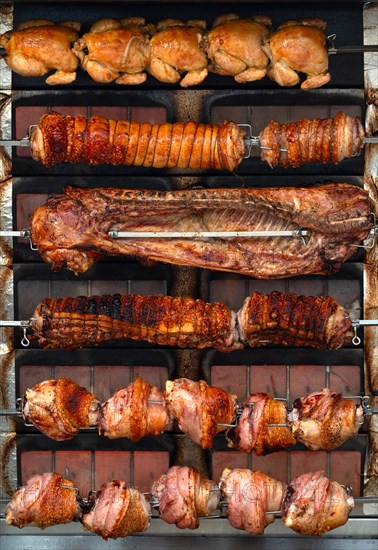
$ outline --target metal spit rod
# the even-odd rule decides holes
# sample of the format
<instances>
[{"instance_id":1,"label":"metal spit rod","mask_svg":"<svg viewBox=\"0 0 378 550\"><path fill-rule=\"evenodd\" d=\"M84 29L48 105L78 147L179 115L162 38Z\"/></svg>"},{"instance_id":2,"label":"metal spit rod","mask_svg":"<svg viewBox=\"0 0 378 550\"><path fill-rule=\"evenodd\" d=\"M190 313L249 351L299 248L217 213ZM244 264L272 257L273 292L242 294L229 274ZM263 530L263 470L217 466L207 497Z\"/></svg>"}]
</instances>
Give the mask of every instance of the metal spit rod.
<instances>
[{"instance_id":1,"label":"metal spit rod","mask_svg":"<svg viewBox=\"0 0 378 550\"><path fill-rule=\"evenodd\" d=\"M37 127L37 124L29 127L28 134L24 138L18 139L0 139L0 146L30 147L30 139L32 127L33 128ZM249 136L244 139L244 143L246 147L250 149L256 147L263 149L268 149L270 148L260 146L260 137L252 134L252 126L247 123L238 123L238 127L244 127L249 129ZM365 145L370 144L378 143L378 136L364 136L363 142ZM281 151L286 152L286 149L280 149Z\"/></svg>"},{"instance_id":2,"label":"metal spit rod","mask_svg":"<svg viewBox=\"0 0 378 550\"><path fill-rule=\"evenodd\" d=\"M287 230L236 231L119 231L115 229L111 229L108 233L109 237L114 239L129 238L184 238L192 239L193 238L231 238L240 237L244 238L251 237L265 238L274 237L297 237L302 238L309 235L310 231L305 229ZM30 229L24 229L22 230L0 230L0 237L8 237L31 238L31 234ZM378 224L371 229L369 234L374 237L378 236Z\"/></svg>"}]
</instances>

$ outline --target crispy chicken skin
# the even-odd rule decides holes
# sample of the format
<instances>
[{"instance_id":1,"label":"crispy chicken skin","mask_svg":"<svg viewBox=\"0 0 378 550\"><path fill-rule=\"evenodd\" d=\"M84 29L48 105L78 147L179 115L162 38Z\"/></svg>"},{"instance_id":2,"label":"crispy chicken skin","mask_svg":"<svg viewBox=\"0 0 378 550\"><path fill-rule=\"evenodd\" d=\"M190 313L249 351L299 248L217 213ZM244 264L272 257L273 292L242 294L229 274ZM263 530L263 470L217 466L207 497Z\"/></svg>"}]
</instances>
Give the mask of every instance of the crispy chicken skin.
<instances>
[{"instance_id":1,"label":"crispy chicken skin","mask_svg":"<svg viewBox=\"0 0 378 550\"><path fill-rule=\"evenodd\" d=\"M151 496L159 501L159 517L167 523L174 524L181 529L187 528L192 529L198 528L199 524L199 516L209 516L218 507L220 499L220 491L216 484L210 480L202 478L199 472L195 469L191 467L172 466L167 473L159 477L153 484L151 490Z\"/></svg>"},{"instance_id":2,"label":"crispy chicken skin","mask_svg":"<svg viewBox=\"0 0 378 550\"><path fill-rule=\"evenodd\" d=\"M179 20L171 19L161 21L157 25L157 31L150 41L150 57L148 67L148 72L158 80L165 83L175 83L180 81L180 86L186 87L200 84L206 77L208 73L207 64L207 58L202 49L203 34L206 27L205 21L197 20L189 21L185 23Z\"/></svg>"},{"instance_id":3,"label":"crispy chicken skin","mask_svg":"<svg viewBox=\"0 0 378 550\"><path fill-rule=\"evenodd\" d=\"M101 404L96 396L81 387L73 380L66 377L62 377L58 379L50 379L37 384L32 388L26 390L23 400L22 413L23 419L31 423L49 438L59 441L70 439L79 433L79 429L97 425L99 421Z\"/></svg>"},{"instance_id":4,"label":"crispy chicken skin","mask_svg":"<svg viewBox=\"0 0 378 550\"><path fill-rule=\"evenodd\" d=\"M269 29L272 23L269 17L252 17L244 20L235 14L229 14L216 19L206 38L206 49L209 59L209 71L220 75L233 76L236 82L243 83L262 79L266 74L269 58L262 49L262 45L269 35Z\"/></svg>"},{"instance_id":5,"label":"crispy chicken skin","mask_svg":"<svg viewBox=\"0 0 378 550\"><path fill-rule=\"evenodd\" d=\"M137 379L126 387L120 389L109 399L102 406L102 410L101 419L99 427L99 433L111 439L126 437L134 441L138 441L142 438L148 435L158 435L162 433L166 430L172 429L172 424L173 420L168 411L165 402L163 393L156 387L151 385L140 377L137 377Z\"/></svg>"},{"instance_id":6,"label":"crispy chicken skin","mask_svg":"<svg viewBox=\"0 0 378 550\"><path fill-rule=\"evenodd\" d=\"M301 85L301 89L306 90L321 87L330 81L331 77L328 71L328 54L326 46L325 22L318 19L306 19L295 21L288 21L279 26L277 30L270 35L263 48L270 59L270 67L268 71L268 76L282 86L293 86L299 83L300 79L299 73L306 73L306 78Z\"/></svg>"},{"instance_id":7,"label":"crispy chicken skin","mask_svg":"<svg viewBox=\"0 0 378 550\"><path fill-rule=\"evenodd\" d=\"M227 467L223 471L219 484L223 495L227 502L227 509L226 514L231 525L237 529L244 530L253 535L263 535L266 526L274 521L274 515L267 515L267 512L274 511L280 509L286 487L286 483L282 483L259 471L252 471L248 469L232 469Z\"/></svg>"},{"instance_id":8,"label":"crispy chicken skin","mask_svg":"<svg viewBox=\"0 0 378 550\"><path fill-rule=\"evenodd\" d=\"M292 410L288 416L290 427L295 438L312 450L332 450L338 447L351 437L357 433L363 421L363 410L361 406L355 404L354 400L343 399L342 394L331 390L326 387L319 392L315 392L294 401Z\"/></svg>"},{"instance_id":9,"label":"crispy chicken skin","mask_svg":"<svg viewBox=\"0 0 378 550\"><path fill-rule=\"evenodd\" d=\"M68 523L72 521L77 521L81 516L81 510L76 498L77 495L76 490L68 488L75 486L71 480L65 479L56 473L45 473L40 475L35 475L28 479L27 484L19 488L14 494L6 510L6 523L20 528L27 526L36 526L43 530L48 527L55 525Z\"/></svg>"},{"instance_id":10,"label":"crispy chicken skin","mask_svg":"<svg viewBox=\"0 0 378 550\"><path fill-rule=\"evenodd\" d=\"M150 52L149 39L154 32L153 25L147 25L144 18L133 17L119 20L107 18L97 21L91 28L89 32L85 34L74 43L73 51L80 60L81 66L95 81L105 83L114 81L118 84L141 84L146 80L147 76L146 70Z\"/></svg>"},{"instance_id":11,"label":"crispy chicken skin","mask_svg":"<svg viewBox=\"0 0 378 550\"><path fill-rule=\"evenodd\" d=\"M103 484L96 496L94 505L88 513L84 514L82 521L84 528L100 536L105 539L115 539L146 531L150 524L150 506L143 494L135 489L131 488L123 481L114 480Z\"/></svg>"},{"instance_id":12,"label":"crispy chicken skin","mask_svg":"<svg viewBox=\"0 0 378 550\"><path fill-rule=\"evenodd\" d=\"M49 20L34 20L24 23L14 30L7 32L0 36L0 45L4 47L7 53L5 60L11 69L22 76L31 77L40 77L52 70L56 71L45 80L48 85L71 84L76 78L76 70L78 66L78 59L71 50L72 45L78 38L78 32L81 27L80 23L71 21L55 24Z\"/></svg>"},{"instance_id":13,"label":"crispy chicken skin","mask_svg":"<svg viewBox=\"0 0 378 550\"><path fill-rule=\"evenodd\" d=\"M233 394L229 394L220 388L210 386L203 380L196 382L190 380L186 378L179 378L166 382L165 399L169 410L176 419L181 430L185 433L194 441L204 449L208 449L212 447L213 443L213 439L217 433L225 430L225 427L219 424L230 424L234 420L236 411L237 401L237 396Z\"/></svg>"},{"instance_id":14,"label":"crispy chicken skin","mask_svg":"<svg viewBox=\"0 0 378 550\"><path fill-rule=\"evenodd\" d=\"M325 476L323 470L300 475L290 483L283 501L281 513L285 525L302 535L313 536L319 536L346 523L349 513L354 506L354 498L348 494L347 490L338 483L330 480Z\"/></svg>"},{"instance_id":15,"label":"crispy chicken skin","mask_svg":"<svg viewBox=\"0 0 378 550\"><path fill-rule=\"evenodd\" d=\"M227 442L229 447L233 447L246 452L258 455L263 455L290 447L297 442L287 427L268 427L268 424L282 423L286 423L287 419L287 410L284 402L274 400L265 393L253 393L242 403L243 411L235 426L227 430L226 436Z\"/></svg>"}]
</instances>

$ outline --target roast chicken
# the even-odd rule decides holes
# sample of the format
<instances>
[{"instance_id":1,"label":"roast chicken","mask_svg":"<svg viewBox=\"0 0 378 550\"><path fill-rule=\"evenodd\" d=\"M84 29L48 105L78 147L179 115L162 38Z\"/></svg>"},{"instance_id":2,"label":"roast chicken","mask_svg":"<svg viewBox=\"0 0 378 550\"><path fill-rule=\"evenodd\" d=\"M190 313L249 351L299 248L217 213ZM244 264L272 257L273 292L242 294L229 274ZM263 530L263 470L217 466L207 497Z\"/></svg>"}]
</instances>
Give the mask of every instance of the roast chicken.
<instances>
[{"instance_id":1,"label":"roast chicken","mask_svg":"<svg viewBox=\"0 0 378 550\"><path fill-rule=\"evenodd\" d=\"M350 512L354 506L354 499L343 486L336 482L330 480L325 476L323 471L303 474L292 480L283 499L281 512L284 523L288 527L302 535L319 536L346 523Z\"/></svg>"},{"instance_id":2,"label":"roast chicken","mask_svg":"<svg viewBox=\"0 0 378 550\"><path fill-rule=\"evenodd\" d=\"M200 516L209 517L214 510L218 508L220 499L220 491L217 485L213 481L202 478L199 472L195 468L184 466L182 467L174 466L169 469L167 473L159 477L153 484L151 490L151 496L159 501L159 517L167 523L174 524L181 529L187 528L192 529L198 528Z\"/></svg>"},{"instance_id":3,"label":"roast chicken","mask_svg":"<svg viewBox=\"0 0 378 550\"><path fill-rule=\"evenodd\" d=\"M354 401L350 399L343 399L342 394L326 388L319 392L314 392L302 398L299 398L294 401L292 410L288 416L290 428L295 438L312 450L317 450L321 449L330 451L338 447L351 437L357 433L363 422L363 410L360 405L356 405Z\"/></svg>"},{"instance_id":4,"label":"roast chicken","mask_svg":"<svg viewBox=\"0 0 378 550\"><path fill-rule=\"evenodd\" d=\"M279 510L283 499L286 488L286 484L278 481L259 471L252 471L248 469L232 469L227 467L223 471L219 484L223 495L226 500L227 504L226 514L231 525L237 529L244 530L253 535L262 535L266 526L274 521L274 515L267 513Z\"/></svg>"},{"instance_id":5,"label":"roast chicken","mask_svg":"<svg viewBox=\"0 0 378 550\"><path fill-rule=\"evenodd\" d=\"M267 75L281 86L293 86L299 83L300 79L299 73L304 73L307 77L301 84L301 89L306 90L321 87L330 81L331 77L328 71L328 53L326 45L326 37L325 33L326 23L318 19L305 19L296 21L288 21L280 25L276 31L267 39L263 48L270 59L270 66Z\"/></svg>"},{"instance_id":6,"label":"roast chicken","mask_svg":"<svg viewBox=\"0 0 378 550\"><path fill-rule=\"evenodd\" d=\"M169 410L178 422L179 428L204 449L212 448L214 436L225 429L224 424L230 424L235 418L237 402L237 395L230 394L220 388L210 386L203 380L195 382L185 378L181 378L166 382L165 399Z\"/></svg>"},{"instance_id":7,"label":"roast chicken","mask_svg":"<svg viewBox=\"0 0 378 550\"><path fill-rule=\"evenodd\" d=\"M140 377L137 377L135 381L128 385L127 387L121 388L109 399L102 405L101 420L99 426L99 433L111 439L126 437L134 441L138 441L142 438L148 435L158 435L162 433L166 430L172 429L173 420L168 411L165 402L163 393L156 387L151 385Z\"/></svg>"},{"instance_id":8,"label":"roast chicken","mask_svg":"<svg viewBox=\"0 0 378 550\"><path fill-rule=\"evenodd\" d=\"M206 77L208 73L206 55L202 50L203 37L206 26L206 22L201 20L192 20L185 23L179 20L173 19L168 19L162 21L157 24L157 32L152 37L150 41L150 56L148 66L148 72L158 80L165 83L175 83L180 81L180 86L186 87L200 84Z\"/></svg>"},{"instance_id":9,"label":"roast chicken","mask_svg":"<svg viewBox=\"0 0 378 550\"><path fill-rule=\"evenodd\" d=\"M226 433L227 442L229 447L233 447L246 452L258 455L264 455L276 451L281 450L294 445L296 441L288 427L270 427L269 424L279 424L287 422L287 410L284 402L275 400L264 393L252 393L242 404L242 413L235 427L230 428Z\"/></svg>"},{"instance_id":10,"label":"roast chicken","mask_svg":"<svg viewBox=\"0 0 378 550\"><path fill-rule=\"evenodd\" d=\"M269 17L253 17L246 19L241 19L238 15L230 14L215 19L212 29L208 32L206 40L206 49L209 60L209 71L222 75L233 76L236 82L242 83L261 79L266 75L269 58L263 50L262 45L269 35L269 30L272 23Z\"/></svg>"},{"instance_id":11,"label":"roast chicken","mask_svg":"<svg viewBox=\"0 0 378 550\"><path fill-rule=\"evenodd\" d=\"M147 76L146 70L150 52L149 40L154 31L153 25L146 25L145 19L138 17L117 20L108 18L99 20L91 27L89 32L85 34L75 42L73 50L80 60L81 66L95 81L105 83L114 81L118 84L141 84L146 80Z\"/></svg>"},{"instance_id":12,"label":"roast chicken","mask_svg":"<svg viewBox=\"0 0 378 550\"><path fill-rule=\"evenodd\" d=\"M76 70L78 66L78 58L71 50L73 44L77 39L81 24L73 21L67 21L56 25L50 20L41 19L39 20L32 20L22 24L14 30L7 32L0 36L0 45L4 47L7 54L4 60L12 70L22 76L33 77L41 77L52 70L56 71L45 79L48 85L68 84L76 80Z\"/></svg>"},{"instance_id":13,"label":"roast chicken","mask_svg":"<svg viewBox=\"0 0 378 550\"><path fill-rule=\"evenodd\" d=\"M151 509L149 504L146 500L144 495L135 489L128 486L125 481L114 480L110 482L104 483L96 495L94 504L88 513L83 515L82 522L85 529L94 533L100 536L106 540L129 536L137 533L146 531L150 524Z\"/></svg>"},{"instance_id":14,"label":"roast chicken","mask_svg":"<svg viewBox=\"0 0 378 550\"><path fill-rule=\"evenodd\" d=\"M45 473L35 475L28 479L27 484L19 488L13 495L11 500L7 506L5 519L7 524L21 528L27 526L36 526L43 530L48 527L55 525L68 523L72 521L78 521L81 517L81 509L77 500L77 493L71 480L65 479L56 473Z\"/></svg>"},{"instance_id":15,"label":"roast chicken","mask_svg":"<svg viewBox=\"0 0 378 550\"><path fill-rule=\"evenodd\" d=\"M58 441L71 439L78 433L80 429L98 425L100 417L101 405L96 396L81 387L73 380L66 377L55 379L50 379L37 384L32 388L26 390L23 400L22 411L23 420L30 422L43 433L50 438Z\"/></svg>"}]
</instances>

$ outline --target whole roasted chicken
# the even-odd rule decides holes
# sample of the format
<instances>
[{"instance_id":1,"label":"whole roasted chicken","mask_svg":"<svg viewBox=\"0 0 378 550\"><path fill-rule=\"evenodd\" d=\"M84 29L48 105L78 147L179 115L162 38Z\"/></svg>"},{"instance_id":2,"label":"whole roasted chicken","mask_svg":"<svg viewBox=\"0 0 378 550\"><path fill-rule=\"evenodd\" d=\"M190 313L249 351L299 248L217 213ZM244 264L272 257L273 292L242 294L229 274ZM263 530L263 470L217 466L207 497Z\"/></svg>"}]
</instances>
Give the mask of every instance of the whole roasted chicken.
<instances>
[{"instance_id":1,"label":"whole roasted chicken","mask_svg":"<svg viewBox=\"0 0 378 550\"><path fill-rule=\"evenodd\" d=\"M233 76L236 82L243 83L262 79L266 74L269 58L263 50L262 45L269 35L269 29L272 23L270 17L253 17L246 19L241 19L237 14L230 14L220 17L215 20L212 30L207 34L207 52L210 62L209 71L222 75Z\"/></svg>"},{"instance_id":2,"label":"whole roasted chicken","mask_svg":"<svg viewBox=\"0 0 378 550\"><path fill-rule=\"evenodd\" d=\"M180 82L181 87L186 87L200 84L206 77L208 73L207 64L208 63L206 55L202 50L203 37L207 22L199 20L191 20L186 23L175 19L167 19L157 23L157 33L150 39L150 58L148 66L148 72L158 80L165 83L173 83ZM187 74L182 78L183 73Z\"/></svg>"},{"instance_id":3,"label":"whole roasted chicken","mask_svg":"<svg viewBox=\"0 0 378 550\"><path fill-rule=\"evenodd\" d=\"M306 90L320 87L329 82L331 78L328 69L328 54L326 46L325 22L318 19L305 19L297 21L288 21L282 24L266 41L263 48L270 59L270 66L267 75L281 86L293 86L299 83L300 79L299 73L304 73L307 77L301 84L301 89Z\"/></svg>"},{"instance_id":4,"label":"whole roasted chicken","mask_svg":"<svg viewBox=\"0 0 378 550\"><path fill-rule=\"evenodd\" d=\"M78 58L71 50L73 44L77 39L81 24L72 21L56 24L49 20L42 19L25 22L14 30L5 33L0 36L0 45L4 47L7 53L5 60L8 66L14 71L22 76L31 77L40 77L52 70L56 71L45 80L48 85L68 84L76 80L76 70L78 66Z\"/></svg>"},{"instance_id":5,"label":"whole roasted chicken","mask_svg":"<svg viewBox=\"0 0 378 550\"><path fill-rule=\"evenodd\" d=\"M146 69L150 52L149 39L154 31L154 27L146 24L145 19L140 17L117 20L109 18L97 21L88 32L75 42L73 50L80 60L81 66L96 82L108 83L115 80L117 84L141 84L147 79Z\"/></svg>"}]
</instances>

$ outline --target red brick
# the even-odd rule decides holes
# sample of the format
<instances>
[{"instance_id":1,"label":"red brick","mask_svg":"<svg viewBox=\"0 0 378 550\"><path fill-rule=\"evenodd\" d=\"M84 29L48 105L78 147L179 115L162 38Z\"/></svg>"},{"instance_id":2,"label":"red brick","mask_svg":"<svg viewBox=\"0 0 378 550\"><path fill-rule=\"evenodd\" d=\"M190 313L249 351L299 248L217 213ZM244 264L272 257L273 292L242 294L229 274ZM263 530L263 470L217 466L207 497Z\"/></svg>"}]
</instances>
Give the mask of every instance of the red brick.
<instances>
[{"instance_id":1,"label":"red brick","mask_svg":"<svg viewBox=\"0 0 378 550\"><path fill-rule=\"evenodd\" d=\"M248 281L236 275L231 275L227 274L227 278L217 279L210 281L210 297L209 295L210 302L221 301L227 305L230 309L238 310L241 306L245 298L248 294Z\"/></svg>"},{"instance_id":2,"label":"red brick","mask_svg":"<svg viewBox=\"0 0 378 550\"><path fill-rule=\"evenodd\" d=\"M59 297L86 295L88 294L88 285L87 281L83 280L76 279L74 280L51 280L51 288L50 297L53 298L61 298Z\"/></svg>"},{"instance_id":3,"label":"red brick","mask_svg":"<svg viewBox=\"0 0 378 550\"><path fill-rule=\"evenodd\" d=\"M97 396L100 401L103 402L110 398L117 390L128 385L130 382L130 367L125 365L112 365L108 366L95 366L94 383L94 389L93 393Z\"/></svg>"},{"instance_id":4,"label":"red brick","mask_svg":"<svg viewBox=\"0 0 378 550\"><path fill-rule=\"evenodd\" d=\"M52 366L38 366L22 365L19 370L19 395L22 396L28 388L32 388L36 384L48 379L52 379Z\"/></svg>"},{"instance_id":5,"label":"red brick","mask_svg":"<svg viewBox=\"0 0 378 550\"><path fill-rule=\"evenodd\" d=\"M51 109L49 110L52 110L66 116L66 115L73 116L80 116L87 117L88 115L88 111L87 106L74 105L71 105L67 106L55 106Z\"/></svg>"},{"instance_id":6,"label":"red brick","mask_svg":"<svg viewBox=\"0 0 378 550\"><path fill-rule=\"evenodd\" d=\"M36 474L41 474L50 472L53 470L52 461L52 451L23 451L21 454L21 483L26 484L27 480L31 477Z\"/></svg>"},{"instance_id":7,"label":"red brick","mask_svg":"<svg viewBox=\"0 0 378 550\"><path fill-rule=\"evenodd\" d=\"M113 294L117 293L126 294L129 292L128 280L112 280L111 282L108 280L93 280L91 284L91 295L102 294L109 294L109 293Z\"/></svg>"},{"instance_id":8,"label":"red brick","mask_svg":"<svg viewBox=\"0 0 378 550\"><path fill-rule=\"evenodd\" d=\"M295 365L290 368L290 402L294 401L296 398L304 396L315 391L318 391L325 387L326 383L325 367L322 365Z\"/></svg>"},{"instance_id":9,"label":"red brick","mask_svg":"<svg viewBox=\"0 0 378 550\"><path fill-rule=\"evenodd\" d=\"M165 451L134 451L134 485L140 492L149 492L153 481L161 475L166 473L169 468L169 453Z\"/></svg>"},{"instance_id":10,"label":"red brick","mask_svg":"<svg viewBox=\"0 0 378 550\"><path fill-rule=\"evenodd\" d=\"M240 468L248 468L248 454L238 451L217 451L212 453L212 473L211 478L216 482L218 482L224 469L224 468L228 467L233 469Z\"/></svg>"},{"instance_id":11,"label":"red brick","mask_svg":"<svg viewBox=\"0 0 378 550\"><path fill-rule=\"evenodd\" d=\"M147 295L162 294L166 295L167 291L167 280L131 280L130 283L130 293L134 293L143 295Z\"/></svg>"},{"instance_id":12,"label":"red brick","mask_svg":"<svg viewBox=\"0 0 378 550\"><path fill-rule=\"evenodd\" d=\"M340 284L340 281L336 280L329 280L328 285L329 295L336 299L341 305L349 309L353 307L353 309L360 304L361 296L360 285L359 281L355 279L349 280L343 280Z\"/></svg>"},{"instance_id":13,"label":"red brick","mask_svg":"<svg viewBox=\"0 0 378 550\"><path fill-rule=\"evenodd\" d=\"M55 366L55 378L66 377L73 379L75 382L89 391L91 390L90 385L91 377L90 366L65 366Z\"/></svg>"},{"instance_id":14,"label":"red brick","mask_svg":"<svg viewBox=\"0 0 378 550\"><path fill-rule=\"evenodd\" d=\"M38 107L40 106L18 106L15 111L15 138L20 139L24 138L28 133L30 126L38 124L41 117L49 110L47 106ZM31 153L29 147L17 147L16 152L17 156L22 157L31 157Z\"/></svg>"},{"instance_id":15,"label":"red brick","mask_svg":"<svg viewBox=\"0 0 378 550\"><path fill-rule=\"evenodd\" d=\"M344 485L350 485L353 490L353 494L356 496L360 495L361 487L361 454L357 451L335 451L330 453L330 478Z\"/></svg>"},{"instance_id":16,"label":"red brick","mask_svg":"<svg viewBox=\"0 0 378 550\"><path fill-rule=\"evenodd\" d=\"M288 459L286 451L282 451L263 456L258 456L252 455L252 470L259 470L272 477L278 480L278 481L287 482L288 464L287 466Z\"/></svg>"},{"instance_id":17,"label":"red brick","mask_svg":"<svg viewBox=\"0 0 378 550\"><path fill-rule=\"evenodd\" d=\"M135 366L133 369L134 376L133 377L134 380L139 376L146 380L152 385L157 387L162 390L166 389L165 388L165 383L168 378L168 370L166 367L154 366Z\"/></svg>"},{"instance_id":18,"label":"red brick","mask_svg":"<svg viewBox=\"0 0 378 550\"><path fill-rule=\"evenodd\" d=\"M265 392L274 397L286 398L286 366L282 365L251 365L250 370L250 393L261 392Z\"/></svg>"},{"instance_id":19,"label":"red brick","mask_svg":"<svg viewBox=\"0 0 378 550\"><path fill-rule=\"evenodd\" d=\"M247 392L246 386L247 378L247 367L243 365L215 365L211 367L211 385L221 388L230 393L236 394L239 402L243 401L245 399Z\"/></svg>"},{"instance_id":20,"label":"red brick","mask_svg":"<svg viewBox=\"0 0 378 550\"><path fill-rule=\"evenodd\" d=\"M91 116L100 116L106 118L120 120L118 119L128 120L128 112L129 108L126 106L120 105L122 106L92 106L91 111Z\"/></svg>"},{"instance_id":21,"label":"red brick","mask_svg":"<svg viewBox=\"0 0 378 550\"><path fill-rule=\"evenodd\" d=\"M103 483L115 480L123 480L129 484L130 484L131 460L131 451L95 451L95 488L98 490Z\"/></svg>"},{"instance_id":22,"label":"red brick","mask_svg":"<svg viewBox=\"0 0 378 550\"><path fill-rule=\"evenodd\" d=\"M29 228L30 224L30 218L35 209L40 206L45 204L48 197L48 194L37 194L21 193L16 196L16 210L17 226L17 230L21 230ZM18 242L29 242L28 239L20 239L19 237Z\"/></svg>"},{"instance_id":23,"label":"red brick","mask_svg":"<svg viewBox=\"0 0 378 550\"><path fill-rule=\"evenodd\" d=\"M91 483L91 451L73 450L75 451L56 451L55 456L55 471L64 477L64 478L72 480L75 486L79 489L82 496L87 496L88 492L92 490Z\"/></svg>"},{"instance_id":24,"label":"red brick","mask_svg":"<svg viewBox=\"0 0 378 550\"><path fill-rule=\"evenodd\" d=\"M291 480L300 475L304 473L310 472L314 472L320 470L324 470L326 473L326 455L327 455L326 451L291 451Z\"/></svg>"},{"instance_id":25,"label":"red brick","mask_svg":"<svg viewBox=\"0 0 378 550\"><path fill-rule=\"evenodd\" d=\"M288 292L293 292L299 295L306 295L311 296L324 295L325 293L324 282L321 280L313 279L309 278L311 279L288 280Z\"/></svg>"},{"instance_id":26,"label":"red brick","mask_svg":"<svg viewBox=\"0 0 378 550\"><path fill-rule=\"evenodd\" d=\"M276 290L281 292L285 292L285 286L286 284L284 280L278 280L280 281L272 280L273 281L268 280L264 281L265 280L260 280L250 279L248 282L248 289L247 296L251 295L255 292L259 292L262 294L269 294L273 291Z\"/></svg>"},{"instance_id":27,"label":"red brick","mask_svg":"<svg viewBox=\"0 0 378 550\"><path fill-rule=\"evenodd\" d=\"M222 124L226 120L231 120L237 123L249 123L249 106L214 106L211 111L211 120L212 124Z\"/></svg>"},{"instance_id":28,"label":"red brick","mask_svg":"<svg viewBox=\"0 0 378 550\"><path fill-rule=\"evenodd\" d=\"M130 120L141 123L146 122L153 124L160 124L166 122L166 107L131 107Z\"/></svg>"},{"instance_id":29,"label":"red brick","mask_svg":"<svg viewBox=\"0 0 378 550\"><path fill-rule=\"evenodd\" d=\"M340 392L345 396L352 395L361 395L361 370L359 366L355 365L350 365L344 366L340 365L330 366L330 383L329 385L332 390Z\"/></svg>"}]
</instances>

